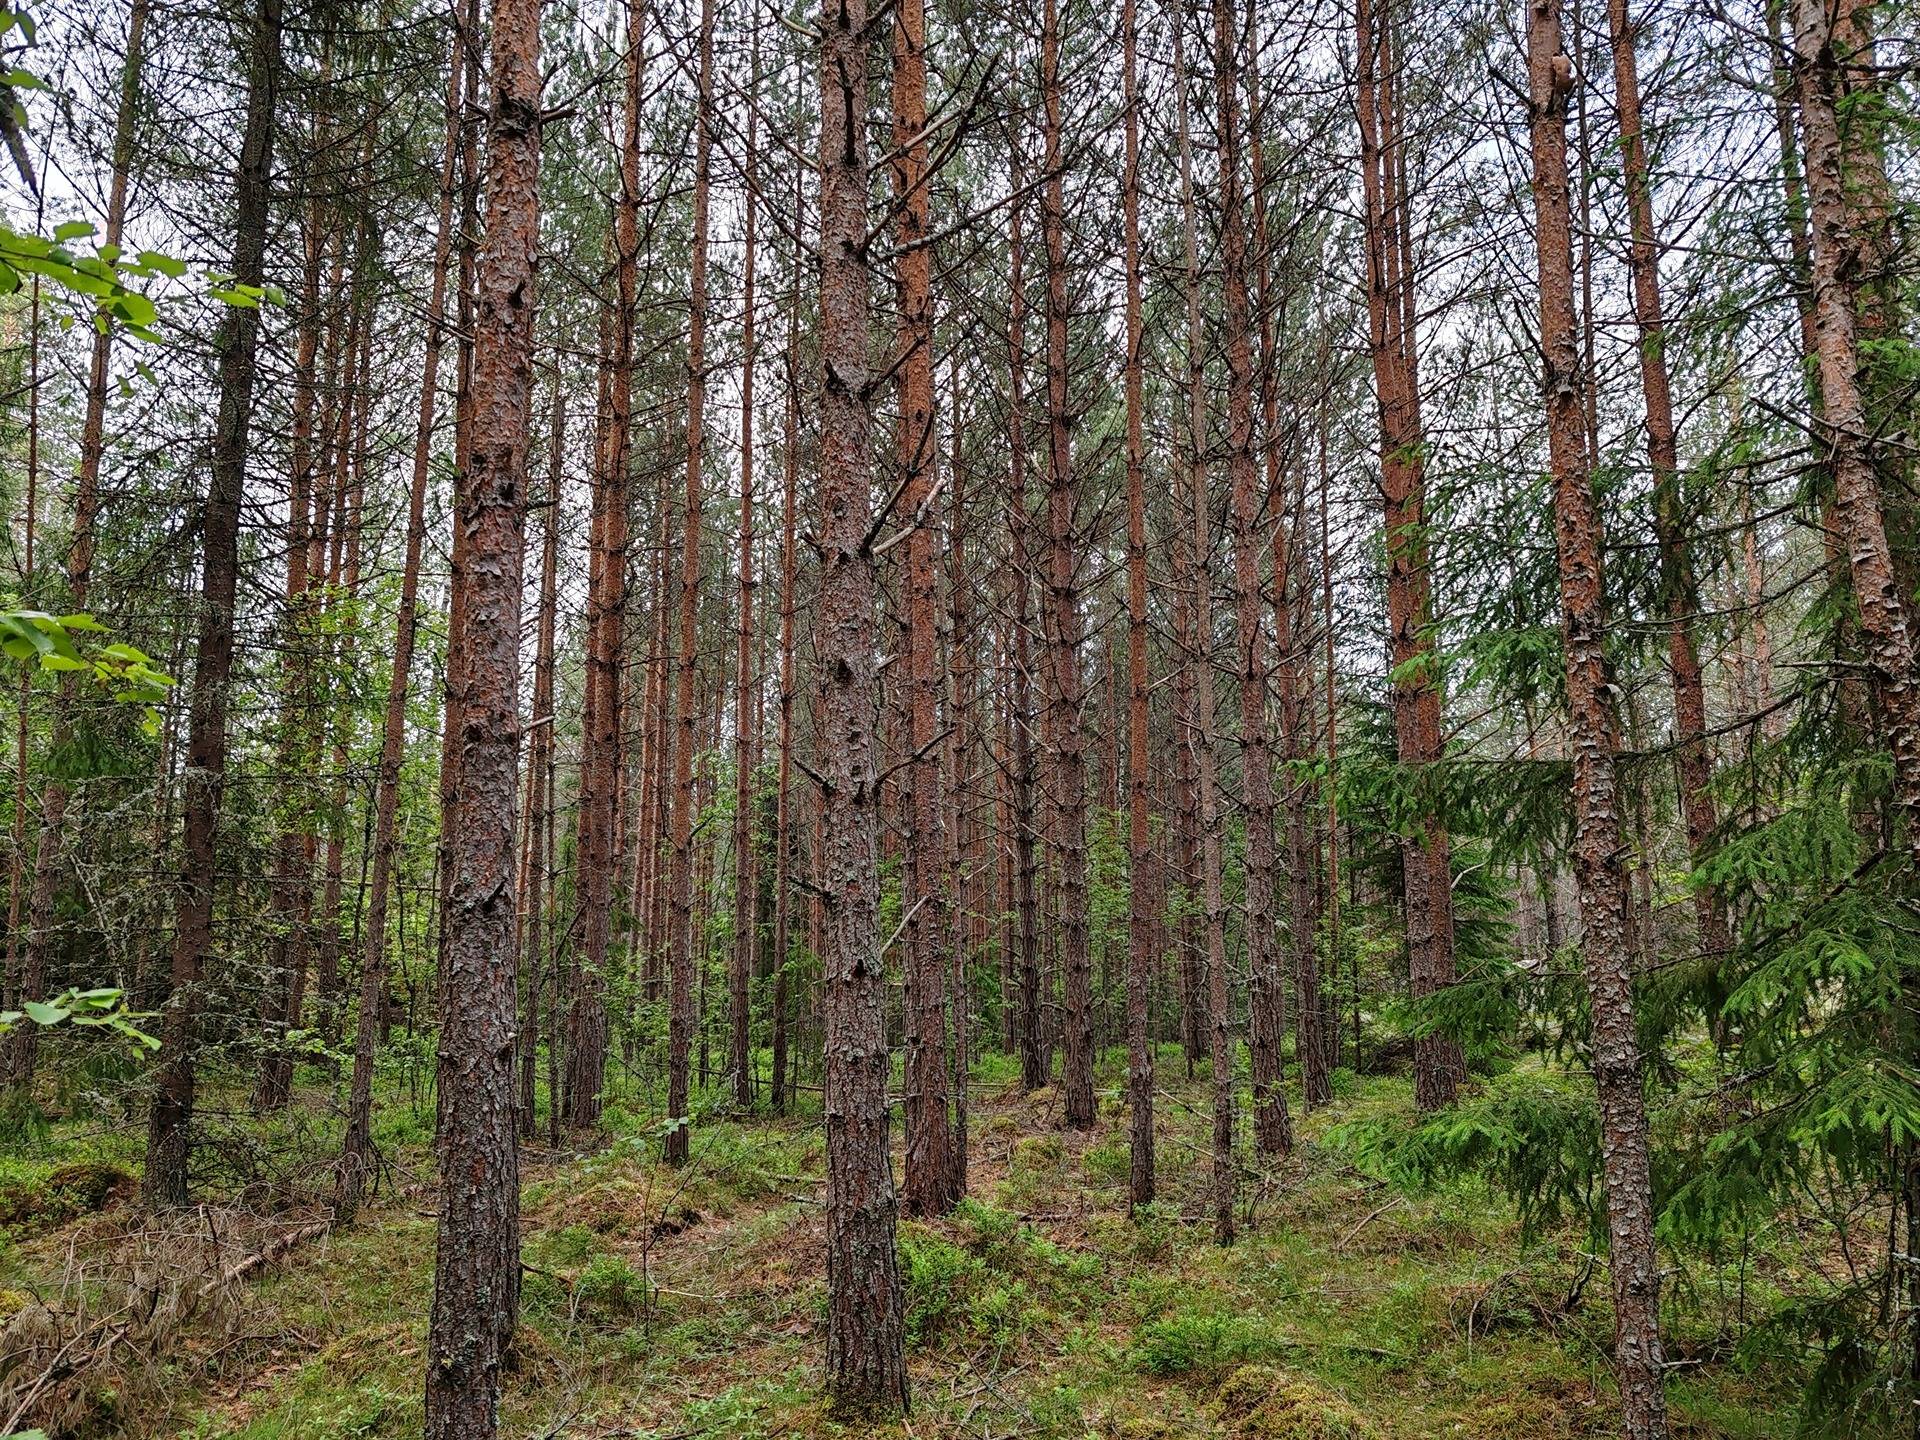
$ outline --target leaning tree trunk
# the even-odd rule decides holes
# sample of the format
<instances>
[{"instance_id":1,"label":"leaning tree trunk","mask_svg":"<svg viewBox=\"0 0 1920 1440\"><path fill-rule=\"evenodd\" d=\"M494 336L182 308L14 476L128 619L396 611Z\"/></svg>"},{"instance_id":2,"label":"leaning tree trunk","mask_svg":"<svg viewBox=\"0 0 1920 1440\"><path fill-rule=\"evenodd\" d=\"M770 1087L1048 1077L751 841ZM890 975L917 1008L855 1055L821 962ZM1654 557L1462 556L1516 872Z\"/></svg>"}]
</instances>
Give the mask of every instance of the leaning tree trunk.
<instances>
[{"instance_id":1,"label":"leaning tree trunk","mask_svg":"<svg viewBox=\"0 0 1920 1440\"><path fill-rule=\"evenodd\" d=\"M1648 1130L1635 1019L1632 962L1626 934L1626 890L1616 768L1617 730L1605 653L1604 534L1587 454L1578 320L1575 309L1565 114L1574 74L1562 47L1559 0L1531 0L1528 36L1532 176L1548 433L1562 604L1575 832L1575 863L1583 930L1582 947L1591 1012L1591 1062L1600 1110L1602 1171L1607 1205L1615 1328L1615 1370L1629 1440L1653 1440L1666 1434L1658 1313L1659 1271L1654 1242Z\"/></svg>"},{"instance_id":2,"label":"leaning tree trunk","mask_svg":"<svg viewBox=\"0 0 1920 1440\"><path fill-rule=\"evenodd\" d=\"M1717 822L1711 789L1712 755L1706 736L1706 702L1696 639L1697 603L1694 568L1682 511L1677 436L1665 351L1666 337L1658 273L1659 248L1655 230L1650 173L1642 120L1634 36L1625 0L1607 0L1622 158L1631 230L1628 262L1632 283L1653 495L1652 511L1658 545L1660 586L1668 623L1669 668L1674 697L1675 760L1685 834L1695 865L1702 859ZM1715 887L1700 885L1694 894L1700 949L1711 964L1728 955L1732 945L1723 897Z\"/></svg>"},{"instance_id":3,"label":"leaning tree trunk","mask_svg":"<svg viewBox=\"0 0 1920 1440\"><path fill-rule=\"evenodd\" d=\"M495 1433L504 1359L517 1321L520 1264L514 1082L517 768L521 726L518 699L520 622L539 214L538 185L541 145L540 0L497 0L493 11L485 247L476 272L471 462L461 476L454 507L466 547L466 614L457 673L461 687L455 827L450 864L438 1066L440 1191L434 1298L427 1347L425 1434L429 1440L486 1440Z\"/></svg>"},{"instance_id":4,"label":"leaning tree trunk","mask_svg":"<svg viewBox=\"0 0 1920 1440\"><path fill-rule=\"evenodd\" d=\"M234 652L234 608L239 565L239 525L257 368L259 310L252 306L234 306L223 315L218 338L218 395L207 497L201 516L202 590L184 777L183 848L169 994L162 1021L161 1045L150 1113L143 1195L151 1207L182 1207L188 1200L188 1131L195 1103L195 1051L204 960L212 949L217 837L221 815L227 748L228 689ZM236 186L232 274L237 285L262 285L269 219L275 105L281 74L281 0L263 0L252 16L246 50L247 99Z\"/></svg>"},{"instance_id":5,"label":"leaning tree trunk","mask_svg":"<svg viewBox=\"0 0 1920 1440\"><path fill-rule=\"evenodd\" d=\"M871 536L872 380L868 352L872 277L868 249L868 22L864 0L826 0L821 9L820 230L819 589L815 610L815 646L823 679L819 727L823 822L823 964L826 1068L828 1323L827 1384L836 1409L845 1412L890 1412L907 1404L903 1295L895 1245L897 1202L890 1167L884 973L878 931L875 601L876 565Z\"/></svg>"}]
</instances>

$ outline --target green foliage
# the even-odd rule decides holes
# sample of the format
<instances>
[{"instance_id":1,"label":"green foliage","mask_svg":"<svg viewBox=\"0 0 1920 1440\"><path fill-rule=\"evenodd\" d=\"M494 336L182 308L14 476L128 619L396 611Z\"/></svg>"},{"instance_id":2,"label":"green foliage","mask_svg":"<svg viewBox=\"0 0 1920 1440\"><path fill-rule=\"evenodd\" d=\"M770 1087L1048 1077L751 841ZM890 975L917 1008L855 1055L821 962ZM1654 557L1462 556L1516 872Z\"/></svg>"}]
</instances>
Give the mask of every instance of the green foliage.
<instances>
[{"instance_id":1,"label":"green foliage","mask_svg":"<svg viewBox=\"0 0 1920 1440\"><path fill-rule=\"evenodd\" d=\"M1524 1070L1500 1076L1450 1110L1423 1118L1391 1118L1350 1123L1331 1132L1327 1141L1343 1150L1360 1169L1412 1192L1426 1191L1482 1174L1515 1198L1525 1232L1535 1234L1571 1215L1586 1222L1598 1241L1604 1234L1604 1218L1597 1203L1599 1118L1591 1086L1578 1078L1548 1071Z\"/></svg>"},{"instance_id":2,"label":"green foliage","mask_svg":"<svg viewBox=\"0 0 1920 1440\"><path fill-rule=\"evenodd\" d=\"M0 1035L4 1035L23 1021L49 1029L69 1022L77 1027L106 1030L138 1049L150 1051L159 1049L159 1040L139 1028L134 1022L149 1017L147 1013L128 1010L124 991L111 987L83 990L72 988L48 1001L25 1000L20 1010L0 1010Z\"/></svg>"},{"instance_id":3,"label":"green foliage","mask_svg":"<svg viewBox=\"0 0 1920 1440\"><path fill-rule=\"evenodd\" d=\"M1208 1308L1184 1307L1141 1324L1134 1337L1133 1354L1136 1366L1149 1373L1162 1376L1219 1373L1238 1365L1270 1355L1274 1347L1264 1324L1254 1317Z\"/></svg>"},{"instance_id":4,"label":"green foliage","mask_svg":"<svg viewBox=\"0 0 1920 1440\"><path fill-rule=\"evenodd\" d=\"M981 1260L926 1228L908 1222L899 1230L899 1260L905 1293L906 1322L909 1344L920 1344L930 1340L965 1313L970 1289L986 1271Z\"/></svg>"},{"instance_id":5,"label":"green foliage","mask_svg":"<svg viewBox=\"0 0 1920 1440\"><path fill-rule=\"evenodd\" d=\"M44 612L11 606L0 609L0 653L19 663L35 663L44 671L82 675L117 702L142 706L143 727L148 735L158 734L158 709L175 681L156 667L149 657L134 646L120 642L79 641L75 636L103 634L107 629L87 613L54 616Z\"/></svg>"},{"instance_id":6,"label":"green foliage","mask_svg":"<svg viewBox=\"0 0 1920 1440\"><path fill-rule=\"evenodd\" d=\"M646 1301L647 1287L643 1278L626 1259L616 1254L603 1252L593 1255L574 1279L575 1291L583 1306L610 1318L621 1319L637 1313Z\"/></svg>"},{"instance_id":7,"label":"green foliage","mask_svg":"<svg viewBox=\"0 0 1920 1440\"><path fill-rule=\"evenodd\" d=\"M1131 1149L1124 1138L1114 1138L1089 1147L1082 1156L1082 1163L1089 1177L1109 1184L1121 1182L1129 1178L1131 1163Z\"/></svg>"}]
</instances>

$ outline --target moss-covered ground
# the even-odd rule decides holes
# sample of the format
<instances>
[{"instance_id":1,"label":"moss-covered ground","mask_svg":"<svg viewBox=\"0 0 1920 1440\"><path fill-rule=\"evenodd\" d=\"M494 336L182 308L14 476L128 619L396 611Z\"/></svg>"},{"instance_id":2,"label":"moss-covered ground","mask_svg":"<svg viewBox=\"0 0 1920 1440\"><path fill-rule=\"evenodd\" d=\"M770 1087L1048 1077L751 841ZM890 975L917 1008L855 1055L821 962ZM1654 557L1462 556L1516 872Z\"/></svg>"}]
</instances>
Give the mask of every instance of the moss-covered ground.
<instances>
[{"instance_id":1,"label":"moss-covered ground","mask_svg":"<svg viewBox=\"0 0 1920 1440\"><path fill-rule=\"evenodd\" d=\"M1092 1133L1063 1132L1055 1094L1022 1095L1002 1064L983 1063L972 1092L970 1196L950 1218L901 1224L913 1397L911 1417L891 1429L836 1424L823 1405L822 1143L816 1118L701 1119L685 1171L662 1167L653 1134L622 1119L588 1152L529 1148L523 1162L524 1308L502 1433L517 1438L868 1436L1005 1437L1478 1437L1523 1440L1614 1434L1605 1271L1586 1254L1584 1230L1523 1239L1509 1201L1471 1181L1429 1195L1402 1194L1356 1169L1331 1132L1406 1106L1406 1080L1344 1076L1334 1106L1296 1118L1301 1144L1285 1164L1243 1175L1240 1240L1222 1249L1207 1222L1206 1087L1171 1050L1160 1061L1159 1204L1131 1219L1124 1213L1128 1157L1118 1055L1102 1068L1103 1108ZM355 1224L300 1244L244 1282L234 1303L187 1324L153 1363L162 1382L137 1389L108 1373L78 1434L300 1440L416 1435L435 1235L425 1129L396 1123L386 1135L392 1166L382 1198ZM0 1312L47 1292L91 1249L105 1266L134 1223L128 1142L55 1136L39 1155L0 1166L0 1210L12 1217L0 1262ZM1677 1435L1757 1437L1792 1434L1798 1382L1777 1365L1745 1365L1719 1337L1732 1332L1722 1289L1693 1276L1668 1318L1678 1364L1671 1389Z\"/></svg>"}]
</instances>

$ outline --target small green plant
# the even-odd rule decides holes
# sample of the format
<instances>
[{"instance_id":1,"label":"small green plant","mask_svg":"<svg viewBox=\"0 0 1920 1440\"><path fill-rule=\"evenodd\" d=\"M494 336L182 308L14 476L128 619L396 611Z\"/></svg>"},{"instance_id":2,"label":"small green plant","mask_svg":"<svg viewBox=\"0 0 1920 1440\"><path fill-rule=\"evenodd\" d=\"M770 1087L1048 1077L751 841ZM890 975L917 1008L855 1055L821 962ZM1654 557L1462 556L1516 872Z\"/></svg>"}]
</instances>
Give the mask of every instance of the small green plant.
<instances>
[{"instance_id":1,"label":"small green plant","mask_svg":"<svg viewBox=\"0 0 1920 1440\"><path fill-rule=\"evenodd\" d=\"M1036 1393L1031 1403L1031 1411L1037 1435L1065 1440L1070 1436L1076 1440L1087 1433L1079 1392L1071 1386L1061 1383Z\"/></svg>"},{"instance_id":2,"label":"small green plant","mask_svg":"<svg viewBox=\"0 0 1920 1440\"><path fill-rule=\"evenodd\" d=\"M1083 1282L1096 1278L1101 1270L1101 1261L1097 1255L1068 1250L1056 1244L1037 1231L1022 1231L1025 1251L1032 1261L1038 1262L1049 1273L1069 1282Z\"/></svg>"},{"instance_id":3,"label":"small green plant","mask_svg":"<svg viewBox=\"0 0 1920 1440\"><path fill-rule=\"evenodd\" d=\"M582 1306L612 1318L623 1318L637 1313L643 1306L646 1296L646 1281L623 1257L609 1252L594 1255L576 1277L575 1290Z\"/></svg>"},{"instance_id":4,"label":"small green plant","mask_svg":"<svg viewBox=\"0 0 1920 1440\"><path fill-rule=\"evenodd\" d=\"M1172 1255L1181 1220L1178 1206L1164 1201L1155 1201L1135 1208L1132 1215L1131 1247L1133 1255L1144 1260L1160 1260Z\"/></svg>"},{"instance_id":5,"label":"small green plant","mask_svg":"<svg viewBox=\"0 0 1920 1440\"><path fill-rule=\"evenodd\" d=\"M549 1237L547 1247L550 1255L560 1264L581 1265L591 1259L600 1249L600 1238L586 1225L576 1223L567 1226Z\"/></svg>"},{"instance_id":6,"label":"small green plant","mask_svg":"<svg viewBox=\"0 0 1920 1440\"><path fill-rule=\"evenodd\" d=\"M966 1313L974 1281L985 1271L980 1259L923 1227L907 1225L900 1230L899 1251L905 1289L908 1342L923 1342Z\"/></svg>"},{"instance_id":7,"label":"small green plant","mask_svg":"<svg viewBox=\"0 0 1920 1440\"><path fill-rule=\"evenodd\" d=\"M1091 1147L1084 1153L1082 1162L1089 1179L1109 1183L1118 1183L1130 1175L1131 1153L1127 1144L1117 1140L1110 1140Z\"/></svg>"},{"instance_id":8,"label":"small green plant","mask_svg":"<svg viewBox=\"0 0 1920 1440\"><path fill-rule=\"evenodd\" d=\"M1133 1347L1136 1364L1147 1373L1164 1376L1217 1372L1264 1356L1274 1348L1262 1325L1248 1317L1221 1312L1185 1309L1145 1322L1137 1331Z\"/></svg>"},{"instance_id":9,"label":"small green plant","mask_svg":"<svg viewBox=\"0 0 1920 1440\"><path fill-rule=\"evenodd\" d=\"M965 1197L956 1205L953 1218L970 1233L967 1242L968 1248L978 1255L989 1256L1002 1252L1013 1243L1021 1227L1018 1217L1011 1212L972 1197Z\"/></svg>"},{"instance_id":10,"label":"small green plant","mask_svg":"<svg viewBox=\"0 0 1920 1440\"><path fill-rule=\"evenodd\" d=\"M997 1348L1006 1348L1032 1327L1039 1317L1025 1283L1017 1280L987 1287L970 1308L970 1318L983 1337Z\"/></svg>"}]
</instances>

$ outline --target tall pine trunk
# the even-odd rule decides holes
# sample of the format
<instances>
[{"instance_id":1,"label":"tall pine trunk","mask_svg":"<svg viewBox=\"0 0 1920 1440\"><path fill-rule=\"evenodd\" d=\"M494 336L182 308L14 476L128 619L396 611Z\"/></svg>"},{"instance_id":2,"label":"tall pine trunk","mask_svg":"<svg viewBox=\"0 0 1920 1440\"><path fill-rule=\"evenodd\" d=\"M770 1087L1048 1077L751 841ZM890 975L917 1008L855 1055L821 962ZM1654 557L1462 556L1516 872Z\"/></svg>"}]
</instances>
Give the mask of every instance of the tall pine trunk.
<instances>
[{"instance_id":1,"label":"tall pine trunk","mask_svg":"<svg viewBox=\"0 0 1920 1440\"><path fill-rule=\"evenodd\" d=\"M257 371L259 310L251 306L233 306L223 315L218 336L218 392L208 489L201 517L202 581L184 784L182 860L170 975L149 1124L143 1192L150 1207L182 1207L188 1200L189 1131L195 1104L196 1047L204 961L212 949L217 840L222 808L227 750L228 691L234 652L234 611L239 565L239 525ZM249 17L245 47L247 97L236 184L231 272L237 284L261 286L268 231L275 105L282 73L280 0L262 0Z\"/></svg>"},{"instance_id":2,"label":"tall pine trunk","mask_svg":"<svg viewBox=\"0 0 1920 1440\"><path fill-rule=\"evenodd\" d=\"M1049 641L1056 829L1052 832L1058 854L1060 926L1063 976L1063 1065L1064 1119L1069 1128L1086 1129L1094 1124L1092 984L1088 913L1088 856L1086 834L1085 734L1082 714L1081 633L1077 489L1073 465L1068 302L1064 193L1062 93L1058 0L1045 0L1043 7L1042 63L1045 163L1041 213L1046 262L1045 308L1048 435Z\"/></svg>"},{"instance_id":3,"label":"tall pine trunk","mask_svg":"<svg viewBox=\"0 0 1920 1440\"><path fill-rule=\"evenodd\" d=\"M1628 263L1632 284L1659 559L1659 580L1668 623L1668 662L1674 698L1675 761L1685 835L1695 864L1700 861L1718 820L1711 791L1712 753L1706 738L1706 702L1696 638L1697 592L1680 488L1677 436L1665 350L1667 338L1658 274L1659 256L1633 34L1625 0L1607 0L1623 169L1631 232ZM1728 954L1732 944L1722 896L1711 886L1697 886L1694 901L1700 948L1710 963Z\"/></svg>"},{"instance_id":4,"label":"tall pine trunk","mask_svg":"<svg viewBox=\"0 0 1920 1440\"><path fill-rule=\"evenodd\" d=\"M1009 297L1008 502L1010 534L1011 670L1011 713L1012 795L1018 985L1017 1038L1020 1047L1022 1086L1030 1091L1047 1085L1049 1074L1043 1028L1038 922L1035 771L1031 641L1031 523L1026 500L1027 443L1024 420L1026 357L1022 206L1016 201L1009 220ZM1016 150L1012 187L1018 194L1023 182Z\"/></svg>"},{"instance_id":5,"label":"tall pine trunk","mask_svg":"<svg viewBox=\"0 0 1920 1440\"><path fill-rule=\"evenodd\" d=\"M643 10L629 3L622 58L623 100L618 161L620 181L613 226L616 284L592 515L580 793L576 847L580 894L580 952L576 962L567 1028L565 1101L567 1122L583 1128L597 1123L601 1112L609 1025L606 996L612 929L618 795L621 764L621 660L626 608L627 519L638 241L640 104L642 85Z\"/></svg>"},{"instance_id":6,"label":"tall pine trunk","mask_svg":"<svg viewBox=\"0 0 1920 1440\"><path fill-rule=\"evenodd\" d=\"M669 1163L682 1164L688 1157L689 1060L694 1028L693 821L695 810L693 762L698 742L697 664L704 451L705 358L710 174L713 113L713 0L702 0L699 33L699 109L697 119L688 361L686 490L682 539L677 709L671 811L668 1113L671 1124L664 1150Z\"/></svg>"},{"instance_id":7,"label":"tall pine trunk","mask_svg":"<svg viewBox=\"0 0 1920 1440\"><path fill-rule=\"evenodd\" d=\"M867 246L869 186L868 19L864 0L826 0L820 13L820 387L819 581L814 642L821 669L820 740L824 1007L826 1067L824 1106L827 1141L828 1388L837 1411L888 1412L907 1405L903 1295L895 1243L898 1206L890 1166L884 971L877 930L878 908L875 604L876 567L871 534L872 405L869 333L872 278Z\"/></svg>"},{"instance_id":8,"label":"tall pine trunk","mask_svg":"<svg viewBox=\"0 0 1920 1440\"><path fill-rule=\"evenodd\" d=\"M545 996L550 1058L560 1047L558 1015L559 975L549 973L548 956L552 936L548 912L552 905L555 753L554 704L558 539L566 429L565 377L556 354L549 425L547 490L539 505L543 512L540 584L530 742L526 768L527 815L524 827L522 933L524 1016L519 1045L520 1064L519 1119L521 1136L532 1137L536 1129L541 1004ZM562 1097L549 1086L549 1135L557 1139Z\"/></svg>"},{"instance_id":9,"label":"tall pine trunk","mask_svg":"<svg viewBox=\"0 0 1920 1440\"><path fill-rule=\"evenodd\" d=\"M519 1290L519 1209L513 1059L516 1020L514 855L519 743L519 653L539 213L540 124L539 0L496 0L493 13L485 240L476 275L470 459L456 489L456 522L465 539L465 623L458 639L463 653L448 664L460 683L455 828L450 859L438 1066L440 1194L434 1294L427 1348L426 1436L431 1440L470 1440L495 1434L503 1363L517 1321Z\"/></svg>"},{"instance_id":10,"label":"tall pine trunk","mask_svg":"<svg viewBox=\"0 0 1920 1440\"><path fill-rule=\"evenodd\" d=\"M1226 909L1223 880L1223 842L1214 738L1216 710L1212 664L1211 518L1207 490L1207 415L1204 337L1200 290L1200 267L1187 79L1180 30L1175 28L1173 53L1182 195L1188 378L1186 481L1191 542L1188 641L1181 662L1191 673L1192 710L1190 727L1200 864L1200 899L1205 922L1207 1029L1213 1116L1210 1196L1216 1239L1223 1246L1235 1238L1234 1067L1231 997L1225 950Z\"/></svg>"},{"instance_id":11,"label":"tall pine trunk","mask_svg":"<svg viewBox=\"0 0 1920 1440\"><path fill-rule=\"evenodd\" d=\"M953 1205L947 1042L947 947L952 943L945 886L945 816L939 745L942 674L938 631L937 432L935 417L929 175L927 171L925 19L923 0L896 0L893 27L893 192L898 310L895 461L907 535L903 604L906 614L904 696L909 824L904 844L904 1109L906 1148L902 1198L907 1214L941 1214Z\"/></svg>"},{"instance_id":12,"label":"tall pine trunk","mask_svg":"<svg viewBox=\"0 0 1920 1440\"><path fill-rule=\"evenodd\" d=\"M754 321L757 208L758 106L749 106L747 124L745 226L743 269L740 474L741 500L738 563L737 649L735 683L735 774L733 938L730 966L730 1068L734 1106L744 1111L752 1106L753 1086L749 996L758 936L754 809L755 744L760 723L759 698L752 674L754 630L754 465L753 442L755 351ZM758 33L754 30L751 81L758 81Z\"/></svg>"},{"instance_id":13,"label":"tall pine trunk","mask_svg":"<svg viewBox=\"0 0 1920 1440\"><path fill-rule=\"evenodd\" d=\"M1260 526L1262 505L1253 446L1252 352L1244 209L1241 192L1238 103L1239 67L1238 27L1233 0L1213 0L1214 67L1219 155L1220 259L1223 287L1223 344L1227 367L1227 466L1229 483L1246 844L1245 906L1255 1145L1261 1156L1285 1156L1293 1144L1283 1080L1284 992L1274 941L1275 810L1267 722L1267 678L1263 644Z\"/></svg>"},{"instance_id":14,"label":"tall pine trunk","mask_svg":"<svg viewBox=\"0 0 1920 1440\"><path fill-rule=\"evenodd\" d=\"M790 993L791 867L793 850L791 784L795 683L796 550L799 479L799 323L801 259L796 246L787 306L783 432L783 471L778 714L774 852L775 856L774 892L771 1100L775 1113L785 1112L791 1091L788 1067ZM804 229L798 176L796 172L794 219L796 234Z\"/></svg>"},{"instance_id":15,"label":"tall pine trunk","mask_svg":"<svg viewBox=\"0 0 1920 1440\"><path fill-rule=\"evenodd\" d=\"M1559 0L1531 0L1528 35L1532 183L1549 448L1563 618L1569 740L1573 753L1574 853L1583 931L1582 948L1591 1013L1590 1059L1600 1108L1602 1177L1606 1196L1615 1323L1615 1371L1629 1440L1651 1440L1666 1433L1662 1348L1658 1330L1659 1270L1654 1243L1649 1144L1626 918L1627 891L1616 762L1618 725L1605 653L1604 533L1586 443L1579 323L1575 307L1566 127L1574 71L1562 47Z\"/></svg>"},{"instance_id":16,"label":"tall pine trunk","mask_svg":"<svg viewBox=\"0 0 1920 1440\"><path fill-rule=\"evenodd\" d=\"M1260 396L1264 429L1265 492L1272 532L1274 651L1273 677L1281 759L1288 765L1281 798L1285 813L1289 897L1288 964L1294 990L1296 1042L1304 1101L1310 1108L1332 1100L1330 1072L1337 1060L1337 1015L1332 1013L1331 992L1322 989L1317 954L1317 846L1313 836L1313 785L1302 773L1307 756L1307 655L1312 629L1301 557L1292 541L1304 509L1304 478L1300 488L1301 505L1290 515L1279 405L1280 373L1275 307L1286 302L1272 295L1275 266L1268 235L1265 169L1265 101L1257 53L1248 57L1252 229L1261 357Z\"/></svg>"},{"instance_id":17,"label":"tall pine trunk","mask_svg":"<svg viewBox=\"0 0 1920 1440\"><path fill-rule=\"evenodd\" d=\"M1849 248L1860 243L1849 220L1845 161L1838 107L1842 88L1833 22L1826 6L1816 0L1794 0L1793 22L1796 84L1804 139L1810 226L1813 334L1823 408L1815 418L1815 431L1825 446L1833 484L1833 517L1846 553L1862 647L1869 666L1881 737L1893 754L1893 800L1907 818L1907 847L1920 855L1920 677L1915 674L1916 648L1896 571L1870 437L1875 433L1861 388L1859 267Z\"/></svg>"},{"instance_id":18,"label":"tall pine trunk","mask_svg":"<svg viewBox=\"0 0 1920 1440\"><path fill-rule=\"evenodd\" d=\"M972 578L967 555L968 500L963 450L961 359L956 349L949 370L950 504L948 670L950 674L948 759L951 769L947 792L956 808L947 860L948 890L953 907L950 991L949 1083L952 1095L952 1139L949 1149L948 1191L956 1201L966 1193L968 1177L969 1078L972 1050L972 959L985 944L985 912L978 896L985 887L986 867L970 773L975 739L975 647L971 603Z\"/></svg>"},{"instance_id":19,"label":"tall pine trunk","mask_svg":"<svg viewBox=\"0 0 1920 1440\"><path fill-rule=\"evenodd\" d=\"M312 146L308 164L303 273L293 378L284 600L280 622L281 709L277 722L276 764L283 781L276 788L277 832L273 838L269 903L271 926L267 972L261 992L262 1045L253 1104L263 1112L287 1105L291 1093L292 1059L284 1038L288 978L296 964L303 964L310 939L311 869L314 846L311 803L303 794L316 762L313 712L318 703L307 651L316 642L310 561L315 494L314 417L317 402L316 368L322 324L321 259L334 213L317 175L332 127L322 99L315 104ZM321 63L322 97L330 65L330 49L323 49ZM338 295L340 275L335 273L329 295ZM337 319L328 349L337 342Z\"/></svg>"},{"instance_id":20,"label":"tall pine trunk","mask_svg":"<svg viewBox=\"0 0 1920 1440\"><path fill-rule=\"evenodd\" d=\"M1151 1203L1155 1196L1153 1108L1154 1076L1148 1007L1155 954L1157 889L1150 824L1148 634L1144 428L1142 286L1139 223L1139 105L1137 63L1137 0L1124 0L1122 31L1125 104L1124 240L1125 250L1125 360L1128 617L1128 809L1129 903L1126 984L1130 1142L1129 1204L1134 1209Z\"/></svg>"},{"instance_id":21,"label":"tall pine trunk","mask_svg":"<svg viewBox=\"0 0 1920 1440\"><path fill-rule=\"evenodd\" d=\"M1360 125L1370 349L1378 404L1393 708L1397 755L1407 783L1416 788L1414 828L1400 839L1411 990L1415 1000L1427 999L1455 980L1450 847L1430 768L1442 758L1439 664L1433 627L1424 458L1425 438L1420 413L1413 255L1404 159L1406 144L1395 86L1400 60L1394 47L1391 0L1360 0L1356 7ZM1456 1040L1428 1030L1415 1041L1415 1098L1422 1110L1450 1105L1464 1076L1464 1059Z\"/></svg>"}]
</instances>

